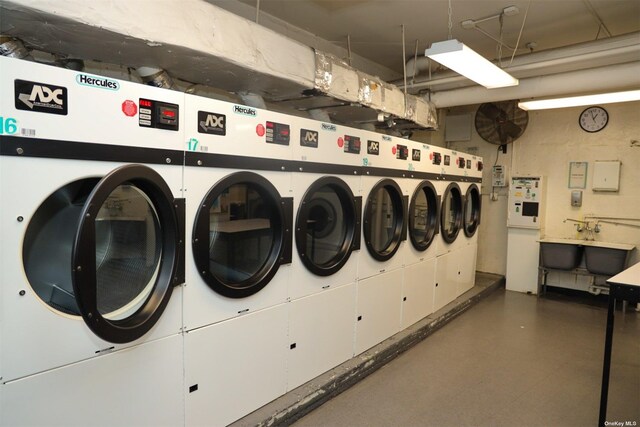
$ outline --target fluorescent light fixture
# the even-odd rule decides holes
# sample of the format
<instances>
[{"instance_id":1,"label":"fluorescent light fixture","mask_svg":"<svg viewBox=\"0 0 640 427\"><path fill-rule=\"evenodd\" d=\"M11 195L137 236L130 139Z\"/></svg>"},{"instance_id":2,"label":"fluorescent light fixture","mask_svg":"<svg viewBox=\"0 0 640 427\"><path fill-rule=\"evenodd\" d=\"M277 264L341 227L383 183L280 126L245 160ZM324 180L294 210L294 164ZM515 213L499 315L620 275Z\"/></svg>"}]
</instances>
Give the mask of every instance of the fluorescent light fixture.
<instances>
[{"instance_id":1,"label":"fluorescent light fixture","mask_svg":"<svg viewBox=\"0 0 640 427\"><path fill-rule=\"evenodd\" d=\"M462 43L455 39L433 43L430 48L425 51L425 55L452 70L489 89L503 87L518 85L519 81Z\"/></svg>"},{"instance_id":2,"label":"fluorescent light fixture","mask_svg":"<svg viewBox=\"0 0 640 427\"><path fill-rule=\"evenodd\" d=\"M518 103L519 108L526 110L550 109L589 105L623 102L636 101L640 100L640 90L632 90L628 91L614 92L590 95L569 97L551 99L528 101Z\"/></svg>"}]
</instances>

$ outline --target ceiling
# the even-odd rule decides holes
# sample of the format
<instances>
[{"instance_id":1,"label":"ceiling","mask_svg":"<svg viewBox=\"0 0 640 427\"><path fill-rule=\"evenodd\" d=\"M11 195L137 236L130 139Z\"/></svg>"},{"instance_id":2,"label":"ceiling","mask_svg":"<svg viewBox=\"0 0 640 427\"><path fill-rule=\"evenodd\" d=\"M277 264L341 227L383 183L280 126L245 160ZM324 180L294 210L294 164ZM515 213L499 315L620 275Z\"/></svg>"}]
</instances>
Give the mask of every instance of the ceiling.
<instances>
[{"instance_id":1,"label":"ceiling","mask_svg":"<svg viewBox=\"0 0 640 427\"><path fill-rule=\"evenodd\" d=\"M346 49L348 37L353 52L393 71L387 76L401 77L403 72L402 25L405 29L405 50L407 59L414 55L417 40L419 56L433 42L446 40L448 36L448 2L444 0L207 0L208 2L255 20L257 3L263 18L260 24L267 25L264 13L283 20L282 26L270 25L272 29L291 35L286 26L295 26ZM534 43L533 51L539 51L634 32L640 30L640 1L636 0L451 0L451 35L489 59L498 59L498 43L475 29L463 29L460 22L498 15L505 7L516 6L518 14L503 17L502 40L506 46L518 47L516 56L530 52L527 44ZM481 29L498 39L500 38L500 23L498 17L478 24ZM502 58L509 60L513 52L507 47L502 47ZM243 3L243 8L238 7L237 2ZM522 34L518 43L521 27Z\"/></svg>"}]
</instances>

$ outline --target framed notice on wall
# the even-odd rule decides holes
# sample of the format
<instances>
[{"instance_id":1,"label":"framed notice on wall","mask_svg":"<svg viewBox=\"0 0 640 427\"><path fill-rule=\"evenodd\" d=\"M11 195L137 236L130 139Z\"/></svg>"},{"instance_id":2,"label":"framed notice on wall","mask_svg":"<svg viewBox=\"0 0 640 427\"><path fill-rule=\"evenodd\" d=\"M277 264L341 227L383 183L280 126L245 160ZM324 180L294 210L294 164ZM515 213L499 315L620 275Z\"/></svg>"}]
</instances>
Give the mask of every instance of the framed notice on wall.
<instances>
[{"instance_id":1,"label":"framed notice on wall","mask_svg":"<svg viewBox=\"0 0 640 427\"><path fill-rule=\"evenodd\" d=\"M575 189L585 189L586 185L588 162L570 162L569 169L569 173L568 188Z\"/></svg>"}]
</instances>

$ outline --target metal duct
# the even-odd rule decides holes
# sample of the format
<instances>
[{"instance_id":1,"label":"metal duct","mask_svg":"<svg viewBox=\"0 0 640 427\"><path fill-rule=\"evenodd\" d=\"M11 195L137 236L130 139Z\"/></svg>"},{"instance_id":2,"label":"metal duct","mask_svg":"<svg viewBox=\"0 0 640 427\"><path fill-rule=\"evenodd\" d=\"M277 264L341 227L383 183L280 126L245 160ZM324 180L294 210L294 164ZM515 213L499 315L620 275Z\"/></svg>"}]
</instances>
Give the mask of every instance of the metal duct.
<instances>
[{"instance_id":1,"label":"metal duct","mask_svg":"<svg viewBox=\"0 0 640 427\"><path fill-rule=\"evenodd\" d=\"M6 36L0 36L0 55L3 56L26 60L33 61L33 59L28 49L26 48L21 40Z\"/></svg>"},{"instance_id":2,"label":"metal duct","mask_svg":"<svg viewBox=\"0 0 640 427\"><path fill-rule=\"evenodd\" d=\"M169 74L165 70L155 67L138 67L137 70L144 83L148 85L157 87L161 88L170 89L174 88L174 84L173 80Z\"/></svg>"}]
</instances>

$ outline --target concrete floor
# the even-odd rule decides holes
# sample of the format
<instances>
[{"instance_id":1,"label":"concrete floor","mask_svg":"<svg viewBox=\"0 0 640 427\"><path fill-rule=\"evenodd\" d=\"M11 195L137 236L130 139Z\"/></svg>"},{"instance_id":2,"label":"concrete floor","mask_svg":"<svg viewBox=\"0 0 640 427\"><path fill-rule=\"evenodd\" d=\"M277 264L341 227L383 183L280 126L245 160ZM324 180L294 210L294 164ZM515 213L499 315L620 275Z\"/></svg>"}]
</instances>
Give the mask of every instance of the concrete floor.
<instances>
[{"instance_id":1,"label":"concrete floor","mask_svg":"<svg viewBox=\"0 0 640 427\"><path fill-rule=\"evenodd\" d=\"M597 425L599 404L606 316L606 309L564 300L544 299L500 289L405 353L295 423L295 427L320 426L574 426ZM608 420L640 423L640 313L632 311L623 316L618 310L616 316L609 397Z\"/></svg>"}]
</instances>

